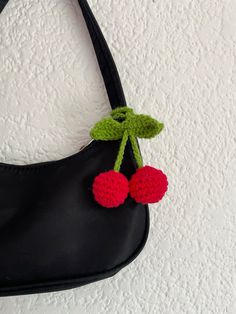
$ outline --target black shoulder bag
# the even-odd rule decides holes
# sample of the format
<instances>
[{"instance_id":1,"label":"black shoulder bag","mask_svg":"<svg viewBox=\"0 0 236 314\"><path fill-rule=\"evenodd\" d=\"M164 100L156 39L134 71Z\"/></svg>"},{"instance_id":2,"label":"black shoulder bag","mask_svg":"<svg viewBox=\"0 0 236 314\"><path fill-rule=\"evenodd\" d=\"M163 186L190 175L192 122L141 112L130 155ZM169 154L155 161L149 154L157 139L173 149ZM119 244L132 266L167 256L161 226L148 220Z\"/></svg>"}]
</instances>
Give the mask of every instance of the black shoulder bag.
<instances>
[{"instance_id":1,"label":"black shoulder bag","mask_svg":"<svg viewBox=\"0 0 236 314\"><path fill-rule=\"evenodd\" d=\"M113 276L137 257L143 248L147 239L149 227L149 212L147 203L153 203L160 200L167 189L167 178L160 170L147 166L143 167L138 144L137 138L150 138L159 133L163 128L162 124L147 116L134 114L132 109L127 107L118 72L106 42L86 0L78 0L90 34L112 108L111 116L97 123L91 132L92 142L76 154L60 160L27 165L13 165L0 162L0 296L37 293L62 290L77 287ZM0 0L0 13L3 9L9 0Z\"/></svg>"}]
</instances>

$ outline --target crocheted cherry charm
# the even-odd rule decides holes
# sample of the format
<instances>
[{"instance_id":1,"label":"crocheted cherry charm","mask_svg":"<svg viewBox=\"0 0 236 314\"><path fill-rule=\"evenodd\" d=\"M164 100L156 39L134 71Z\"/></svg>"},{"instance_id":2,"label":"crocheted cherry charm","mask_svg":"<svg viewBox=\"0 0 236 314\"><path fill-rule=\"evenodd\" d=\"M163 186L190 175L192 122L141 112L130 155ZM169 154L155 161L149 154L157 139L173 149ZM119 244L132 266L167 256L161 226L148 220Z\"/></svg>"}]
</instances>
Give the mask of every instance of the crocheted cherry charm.
<instances>
[{"instance_id":1,"label":"crocheted cherry charm","mask_svg":"<svg viewBox=\"0 0 236 314\"><path fill-rule=\"evenodd\" d=\"M131 179L129 185L130 195L136 202L144 204L153 203L159 202L162 199L166 192L168 187L168 183L166 175L162 171L152 167L148 166L143 167L138 169Z\"/></svg>"},{"instance_id":2,"label":"crocheted cherry charm","mask_svg":"<svg viewBox=\"0 0 236 314\"><path fill-rule=\"evenodd\" d=\"M123 107L118 107L111 112L110 117L105 118L95 124L90 133L92 138L98 141L109 141L120 140L120 145L113 169L107 172L102 173L95 178L93 185L93 192L95 200L101 205L108 208L117 207L123 204L129 193L136 201L144 204L157 202L161 200L165 193L168 185L166 176L159 170L148 166L144 167L137 140L137 138L152 138L159 134L163 129L164 125L151 117L146 115L139 114L135 114L131 108ZM125 150L128 140L132 148L133 156L136 162L138 170L131 179L130 184L124 175L120 173L121 166L125 155Z\"/></svg>"},{"instance_id":3,"label":"crocheted cherry charm","mask_svg":"<svg viewBox=\"0 0 236 314\"><path fill-rule=\"evenodd\" d=\"M113 170L109 170L111 171L101 173L95 178L93 183L93 187L92 187L95 200L102 206L108 208L118 207L119 205L123 204L128 195L129 189L129 184L127 178L122 174Z\"/></svg>"}]
</instances>

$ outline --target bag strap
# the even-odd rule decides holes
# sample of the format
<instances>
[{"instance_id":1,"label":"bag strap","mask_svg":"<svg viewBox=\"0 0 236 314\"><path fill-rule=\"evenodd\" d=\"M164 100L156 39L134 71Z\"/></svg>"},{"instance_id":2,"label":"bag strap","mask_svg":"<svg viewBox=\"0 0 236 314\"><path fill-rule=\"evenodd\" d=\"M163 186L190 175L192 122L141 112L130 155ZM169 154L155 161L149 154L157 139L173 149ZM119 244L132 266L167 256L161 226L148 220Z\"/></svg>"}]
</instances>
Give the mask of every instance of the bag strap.
<instances>
[{"instance_id":1,"label":"bag strap","mask_svg":"<svg viewBox=\"0 0 236 314\"><path fill-rule=\"evenodd\" d=\"M88 0L77 0L80 6L90 35L99 65L103 78L107 92L108 96L112 109L122 106L126 106L126 102L118 71L113 58L106 41L100 28L97 22L87 1ZM0 13L1 13L9 1L10 0L0 0Z\"/></svg>"}]
</instances>

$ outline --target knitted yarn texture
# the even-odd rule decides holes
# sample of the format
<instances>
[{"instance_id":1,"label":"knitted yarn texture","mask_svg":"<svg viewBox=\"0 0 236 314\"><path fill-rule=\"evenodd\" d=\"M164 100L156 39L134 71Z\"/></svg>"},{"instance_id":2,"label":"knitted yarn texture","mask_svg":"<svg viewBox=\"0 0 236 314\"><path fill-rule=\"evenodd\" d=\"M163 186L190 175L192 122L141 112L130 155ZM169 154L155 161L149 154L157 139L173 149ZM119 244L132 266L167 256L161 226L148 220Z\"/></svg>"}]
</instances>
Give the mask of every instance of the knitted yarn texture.
<instances>
[{"instance_id":1,"label":"knitted yarn texture","mask_svg":"<svg viewBox=\"0 0 236 314\"><path fill-rule=\"evenodd\" d=\"M143 138L147 139L152 138L159 134L164 129L164 124L159 122L148 115L139 114L135 114L131 108L125 107L119 107L112 111L109 118L108 116L95 124L90 133L91 137L96 140L108 141L113 140L121 140L117 157L115 161L113 170L99 174L95 179L93 185L93 192L95 200L101 205L108 208L117 207L123 204L129 193L132 198L137 202L145 204L157 202L161 200L167 190L168 185L167 178L162 171L149 166L143 167L143 163L137 141L137 138ZM136 173L132 177L129 183L126 177L119 172L123 162L125 149L129 139L130 141L133 153L138 169Z\"/></svg>"},{"instance_id":2,"label":"knitted yarn texture","mask_svg":"<svg viewBox=\"0 0 236 314\"><path fill-rule=\"evenodd\" d=\"M110 171L99 174L95 179L93 183L93 191L94 197L97 202L104 207L109 208L117 207L124 203L128 195L129 191L129 183L126 177L122 174L111 169Z\"/></svg>"},{"instance_id":3,"label":"knitted yarn texture","mask_svg":"<svg viewBox=\"0 0 236 314\"><path fill-rule=\"evenodd\" d=\"M136 202L144 204L153 203L159 202L162 199L166 192L168 187L168 183L166 175L160 170L149 166L144 166L146 167L139 168L135 174L133 174L129 183L129 189L130 195Z\"/></svg>"}]
</instances>

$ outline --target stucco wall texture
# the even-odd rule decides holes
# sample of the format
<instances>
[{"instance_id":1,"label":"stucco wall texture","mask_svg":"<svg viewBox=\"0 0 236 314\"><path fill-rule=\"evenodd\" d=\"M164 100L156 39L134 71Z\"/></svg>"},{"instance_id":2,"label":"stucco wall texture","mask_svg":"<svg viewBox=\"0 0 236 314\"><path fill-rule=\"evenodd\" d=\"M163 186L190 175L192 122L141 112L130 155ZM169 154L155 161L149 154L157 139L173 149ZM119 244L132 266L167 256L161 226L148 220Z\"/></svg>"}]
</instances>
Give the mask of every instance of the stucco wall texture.
<instances>
[{"instance_id":1,"label":"stucco wall texture","mask_svg":"<svg viewBox=\"0 0 236 314\"><path fill-rule=\"evenodd\" d=\"M165 123L165 131L156 139L140 142L145 163L161 168L169 176L169 192L160 204L150 206L151 228L148 243L139 258L113 278L77 289L64 292L4 298L0 298L0 312L6 314L142 314L236 314L236 136L235 132L236 118L236 0L89 0L90 4L100 24L117 64L128 102L137 112L150 114ZM86 27L76 0L11 0L0 19L0 162L23 164L58 159L76 152L89 141L89 128L111 110Z\"/></svg>"}]
</instances>

